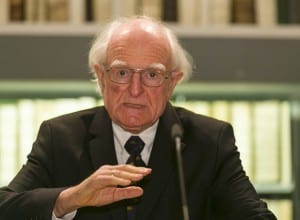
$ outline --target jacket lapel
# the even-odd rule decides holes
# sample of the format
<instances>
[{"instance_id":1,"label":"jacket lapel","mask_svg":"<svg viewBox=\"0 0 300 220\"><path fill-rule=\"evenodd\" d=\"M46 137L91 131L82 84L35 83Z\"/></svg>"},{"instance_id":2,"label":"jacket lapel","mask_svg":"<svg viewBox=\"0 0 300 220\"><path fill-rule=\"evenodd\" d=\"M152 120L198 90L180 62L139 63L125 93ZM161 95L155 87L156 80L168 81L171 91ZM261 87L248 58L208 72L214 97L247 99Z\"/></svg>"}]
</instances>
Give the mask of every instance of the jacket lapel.
<instances>
[{"instance_id":1,"label":"jacket lapel","mask_svg":"<svg viewBox=\"0 0 300 220\"><path fill-rule=\"evenodd\" d=\"M105 108L100 108L91 124L90 129L90 133L93 135L89 143L89 150L91 161L95 170L99 169L100 166L109 164L112 165L117 164L116 152L115 152L113 135L112 130L112 124L107 112L106 112ZM126 211L125 207L121 206L121 202L116 204L112 204L111 211L112 219L117 220L126 219Z\"/></svg>"},{"instance_id":2,"label":"jacket lapel","mask_svg":"<svg viewBox=\"0 0 300 220\"><path fill-rule=\"evenodd\" d=\"M97 170L101 166L107 164L117 164L116 154L115 152L111 121L105 109L104 108L100 108L91 124L90 128L90 132L92 136L89 143L89 150L90 156L94 169Z\"/></svg>"},{"instance_id":3,"label":"jacket lapel","mask_svg":"<svg viewBox=\"0 0 300 220\"><path fill-rule=\"evenodd\" d=\"M149 162L149 167L153 168L151 175L147 178L143 187L144 189L144 194L138 207L137 219L147 219L154 207L161 194L164 190L170 180L171 176L175 175L176 169L176 163L175 146L170 134L172 125L175 123L180 123L178 118L177 118L175 110L168 104L165 112L161 118L159 123L152 150L151 155Z\"/></svg>"}]
</instances>

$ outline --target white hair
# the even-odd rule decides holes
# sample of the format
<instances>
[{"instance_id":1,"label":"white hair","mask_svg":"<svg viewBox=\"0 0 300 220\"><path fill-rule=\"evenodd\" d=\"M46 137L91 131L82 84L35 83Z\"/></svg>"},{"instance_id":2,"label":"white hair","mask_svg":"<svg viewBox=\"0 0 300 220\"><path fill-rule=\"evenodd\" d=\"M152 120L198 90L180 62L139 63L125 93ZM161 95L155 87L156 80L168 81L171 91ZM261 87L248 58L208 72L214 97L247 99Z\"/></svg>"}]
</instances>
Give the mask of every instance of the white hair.
<instances>
[{"instance_id":1,"label":"white hair","mask_svg":"<svg viewBox=\"0 0 300 220\"><path fill-rule=\"evenodd\" d=\"M118 18L107 25L104 29L95 39L90 49L89 54L89 66L92 73L96 76L94 68L95 64L105 64L106 60L107 52L107 48L109 44L112 35L116 29L125 23L129 23L137 19L144 19L148 21L152 22L160 26L165 34L169 42L171 50L172 64L172 70L181 71L183 74L183 80L187 80L191 77L192 71L192 59L188 52L181 46L176 35L167 27L162 23L151 18L146 16L135 16L130 18L126 17Z\"/></svg>"}]
</instances>

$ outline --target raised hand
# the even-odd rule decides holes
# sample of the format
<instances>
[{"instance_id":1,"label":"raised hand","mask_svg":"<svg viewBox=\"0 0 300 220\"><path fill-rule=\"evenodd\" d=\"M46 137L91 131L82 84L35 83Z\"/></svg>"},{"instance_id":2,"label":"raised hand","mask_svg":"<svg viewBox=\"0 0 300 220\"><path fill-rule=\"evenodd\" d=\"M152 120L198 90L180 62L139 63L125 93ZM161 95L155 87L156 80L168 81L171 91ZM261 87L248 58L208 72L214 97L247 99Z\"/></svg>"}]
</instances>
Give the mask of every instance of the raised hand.
<instances>
[{"instance_id":1,"label":"raised hand","mask_svg":"<svg viewBox=\"0 0 300 220\"><path fill-rule=\"evenodd\" d=\"M61 192L55 204L54 211L55 215L58 217L62 216L81 207L92 206L101 206L110 204L124 199L128 199L141 196L143 193L143 188L136 186L131 186L130 183L139 181L151 172L150 168L141 167L137 167L130 165L105 165L101 167L90 176L78 185L69 188Z\"/></svg>"}]
</instances>

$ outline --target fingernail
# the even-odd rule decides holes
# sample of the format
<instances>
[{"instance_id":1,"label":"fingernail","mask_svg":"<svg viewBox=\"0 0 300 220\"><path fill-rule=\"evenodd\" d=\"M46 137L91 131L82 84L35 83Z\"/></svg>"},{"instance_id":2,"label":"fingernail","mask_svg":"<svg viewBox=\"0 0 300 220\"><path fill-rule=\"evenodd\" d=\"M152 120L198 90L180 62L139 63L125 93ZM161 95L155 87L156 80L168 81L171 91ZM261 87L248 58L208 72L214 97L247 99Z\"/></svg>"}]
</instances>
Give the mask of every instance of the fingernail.
<instances>
[{"instance_id":1,"label":"fingernail","mask_svg":"<svg viewBox=\"0 0 300 220\"><path fill-rule=\"evenodd\" d=\"M151 171L151 168L142 168L143 173L144 172L148 172Z\"/></svg>"}]
</instances>

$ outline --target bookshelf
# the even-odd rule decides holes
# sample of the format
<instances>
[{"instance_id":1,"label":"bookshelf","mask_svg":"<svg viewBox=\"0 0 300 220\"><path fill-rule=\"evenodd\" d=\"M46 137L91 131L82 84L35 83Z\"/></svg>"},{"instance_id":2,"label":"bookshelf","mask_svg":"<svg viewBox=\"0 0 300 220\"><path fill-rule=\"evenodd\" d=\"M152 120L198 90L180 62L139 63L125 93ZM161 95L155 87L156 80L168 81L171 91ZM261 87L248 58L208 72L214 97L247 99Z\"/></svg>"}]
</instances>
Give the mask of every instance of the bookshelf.
<instances>
[{"instance_id":1,"label":"bookshelf","mask_svg":"<svg viewBox=\"0 0 300 220\"><path fill-rule=\"evenodd\" d=\"M253 166L253 159L249 160L245 155L245 164L254 181L256 177L262 181L255 181L255 186L263 197L268 200L274 210L294 210L292 211L278 213L278 219L300 220L300 140L299 136L300 128L300 64L299 60L300 40L300 0L178 0L176 6L172 0L0 0L0 105L1 111L0 129L5 130L1 125L7 114L19 118L16 105L28 114L26 121L23 117L11 125L26 131L21 125L33 120L33 115L29 113L35 102L42 103L52 108L53 102L57 102L57 106L65 102L72 106L68 111L101 103L95 86L89 80L87 61L88 48L95 33L99 32L105 23L113 17L142 13L165 19L179 37L181 42L194 58L196 67L191 83L180 85L175 92L173 101L198 111L225 119L233 123L241 146L248 146L240 150L243 155L254 154L258 159L264 152L255 155L256 148L249 150L249 146L259 145L253 140L254 132L248 138L240 131L247 131L254 126L266 128L264 124L247 119L244 115L262 115L267 114L262 106L267 105L274 118L282 118L273 123L272 133L279 133L281 138L270 143L275 148L269 148L276 160L273 164L280 172L265 179L258 175ZM14 155L15 159L0 160L0 175L4 164L11 164L11 175L19 168L31 146L37 127L28 134L28 139L17 138L5 143L15 147L9 152L0 152L0 158L4 153ZM233 13L240 13L239 8L250 8L250 20L240 20L237 15L233 20ZM11 3L19 4L19 14L19 19L11 19ZM236 122L241 120L248 126L241 126ZM12 133L4 134L12 137L19 134ZM267 170L269 164L259 164ZM286 129L275 130L283 124ZM174 9L167 12L165 5ZM290 113L282 117L284 110ZM287 146L289 150L283 150L282 145ZM51 117L51 113L40 117ZM64 112L57 110L53 115ZM261 141L269 141L260 136ZM281 132L287 132L291 135L285 135ZM7 182L8 177L0 181ZM100 14L98 8L104 9Z\"/></svg>"},{"instance_id":2,"label":"bookshelf","mask_svg":"<svg viewBox=\"0 0 300 220\"><path fill-rule=\"evenodd\" d=\"M0 3L0 23L14 23L18 22L35 23L65 23L80 24L90 22L104 23L118 16L126 16L134 14L145 14L168 22L172 22L189 25L203 26L237 24L253 24L262 26L266 26L279 24L300 23L300 4L298 0L176 0L178 1L170 0L2 0Z\"/></svg>"}]
</instances>

